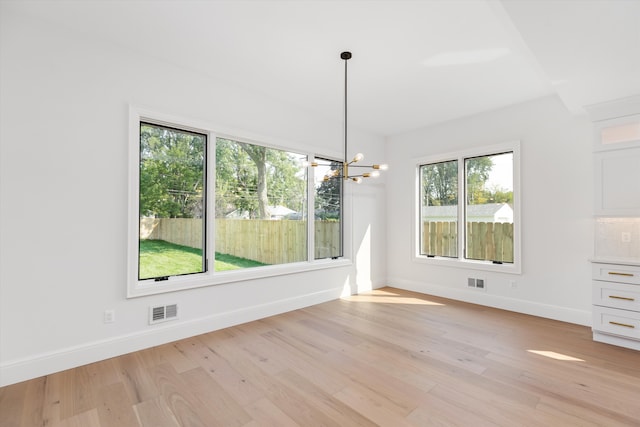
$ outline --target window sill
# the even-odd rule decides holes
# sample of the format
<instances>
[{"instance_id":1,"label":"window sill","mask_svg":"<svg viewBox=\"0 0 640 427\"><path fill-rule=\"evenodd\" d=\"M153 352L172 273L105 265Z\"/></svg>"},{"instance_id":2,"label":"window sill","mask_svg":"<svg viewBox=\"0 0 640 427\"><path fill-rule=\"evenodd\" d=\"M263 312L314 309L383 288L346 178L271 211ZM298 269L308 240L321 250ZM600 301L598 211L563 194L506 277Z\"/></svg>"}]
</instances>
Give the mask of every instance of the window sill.
<instances>
[{"instance_id":1,"label":"window sill","mask_svg":"<svg viewBox=\"0 0 640 427\"><path fill-rule=\"evenodd\" d=\"M430 257L419 255L415 255L413 259L415 263L454 268L487 271L511 274L521 274L521 270L520 265L515 263L509 264L495 264L485 261L464 260L458 258Z\"/></svg>"},{"instance_id":2,"label":"window sill","mask_svg":"<svg viewBox=\"0 0 640 427\"><path fill-rule=\"evenodd\" d=\"M273 277L326 269L344 267L352 265L352 260L342 258L335 260L330 259L311 262L305 262L268 266L251 268L187 276L178 276L170 277L167 281L159 282L147 281L143 282L135 282L128 287L127 298L132 298L197 288Z\"/></svg>"}]
</instances>

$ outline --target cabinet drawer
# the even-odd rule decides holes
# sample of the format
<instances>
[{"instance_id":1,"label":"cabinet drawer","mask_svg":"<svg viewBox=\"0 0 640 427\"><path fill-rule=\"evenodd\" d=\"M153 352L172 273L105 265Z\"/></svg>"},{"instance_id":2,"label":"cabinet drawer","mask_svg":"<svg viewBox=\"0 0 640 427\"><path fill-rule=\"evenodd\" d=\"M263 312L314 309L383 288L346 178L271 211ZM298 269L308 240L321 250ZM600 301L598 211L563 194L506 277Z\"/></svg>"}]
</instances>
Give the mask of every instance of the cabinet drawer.
<instances>
[{"instance_id":1,"label":"cabinet drawer","mask_svg":"<svg viewBox=\"0 0 640 427\"><path fill-rule=\"evenodd\" d=\"M640 267L638 266L618 265L612 264L592 263L592 278L595 280L602 280L623 283L640 284Z\"/></svg>"},{"instance_id":2,"label":"cabinet drawer","mask_svg":"<svg viewBox=\"0 0 640 427\"><path fill-rule=\"evenodd\" d=\"M593 304L597 305L636 311L640 312L640 285L627 284L599 281L592 281L593 291Z\"/></svg>"},{"instance_id":3,"label":"cabinet drawer","mask_svg":"<svg viewBox=\"0 0 640 427\"><path fill-rule=\"evenodd\" d=\"M593 306L593 330L625 337L640 340L640 313L632 311L623 310L597 306Z\"/></svg>"}]
</instances>

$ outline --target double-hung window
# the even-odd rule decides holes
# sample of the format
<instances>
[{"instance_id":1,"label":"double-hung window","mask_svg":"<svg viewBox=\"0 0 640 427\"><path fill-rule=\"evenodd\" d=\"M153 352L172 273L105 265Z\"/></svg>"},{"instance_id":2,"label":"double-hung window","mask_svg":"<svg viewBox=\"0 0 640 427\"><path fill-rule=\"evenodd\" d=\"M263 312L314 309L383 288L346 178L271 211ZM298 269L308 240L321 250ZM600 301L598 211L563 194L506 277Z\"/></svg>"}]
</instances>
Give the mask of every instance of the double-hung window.
<instances>
[{"instance_id":1,"label":"double-hung window","mask_svg":"<svg viewBox=\"0 0 640 427\"><path fill-rule=\"evenodd\" d=\"M148 114L132 109L130 143L130 190L128 278L128 296L136 296L256 278L339 265L345 261L334 262L343 256L343 227L342 180L321 181L327 170L341 166L341 162L327 158L317 158L314 153L278 148L240 137L218 134L203 125L184 125L185 121ZM313 168L307 166L312 162L319 165Z\"/></svg>"},{"instance_id":2,"label":"double-hung window","mask_svg":"<svg viewBox=\"0 0 640 427\"><path fill-rule=\"evenodd\" d=\"M519 152L519 142L505 144L419 159L417 165L418 191L417 202L416 253L417 259L429 262L516 273L520 273Z\"/></svg>"}]
</instances>

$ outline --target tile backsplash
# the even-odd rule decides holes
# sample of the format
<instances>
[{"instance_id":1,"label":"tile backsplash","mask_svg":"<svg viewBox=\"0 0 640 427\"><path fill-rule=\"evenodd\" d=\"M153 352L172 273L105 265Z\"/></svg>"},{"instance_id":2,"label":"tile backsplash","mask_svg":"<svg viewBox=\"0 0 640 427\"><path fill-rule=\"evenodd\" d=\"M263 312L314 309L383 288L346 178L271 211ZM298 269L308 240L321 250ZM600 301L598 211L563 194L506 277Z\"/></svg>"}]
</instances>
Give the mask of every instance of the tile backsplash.
<instances>
[{"instance_id":1,"label":"tile backsplash","mask_svg":"<svg viewBox=\"0 0 640 427\"><path fill-rule=\"evenodd\" d=\"M596 219L595 228L595 258L615 259L633 261L640 261L640 218L635 217L631 218L627 217L605 218L601 217Z\"/></svg>"}]
</instances>

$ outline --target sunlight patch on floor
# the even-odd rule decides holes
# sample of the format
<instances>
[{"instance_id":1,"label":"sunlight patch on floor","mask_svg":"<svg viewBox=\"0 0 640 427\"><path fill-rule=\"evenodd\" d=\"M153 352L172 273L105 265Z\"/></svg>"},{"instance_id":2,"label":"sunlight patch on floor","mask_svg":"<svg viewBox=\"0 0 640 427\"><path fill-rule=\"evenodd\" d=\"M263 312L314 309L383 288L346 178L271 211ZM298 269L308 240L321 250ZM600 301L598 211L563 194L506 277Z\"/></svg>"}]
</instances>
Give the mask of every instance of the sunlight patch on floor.
<instances>
[{"instance_id":1,"label":"sunlight patch on floor","mask_svg":"<svg viewBox=\"0 0 640 427\"><path fill-rule=\"evenodd\" d=\"M584 362L584 360L570 356L558 353L551 351L531 350L527 350L528 352L547 357L557 360L566 361L575 361Z\"/></svg>"},{"instance_id":2,"label":"sunlight patch on floor","mask_svg":"<svg viewBox=\"0 0 640 427\"><path fill-rule=\"evenodd\" d=\"M445 304L414 297L409 297L391 292L387 291L377 290L370 293L350 296L342 298L345 300L352 302L368 302L390 304L424 305L439 306L444 306Z\"/></svg>"}]
</instances>

